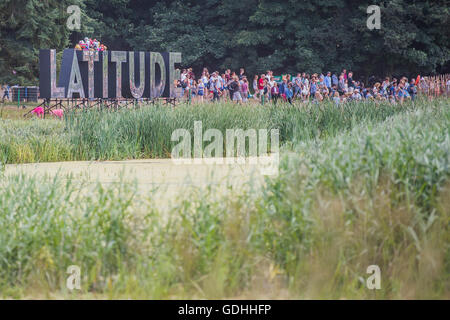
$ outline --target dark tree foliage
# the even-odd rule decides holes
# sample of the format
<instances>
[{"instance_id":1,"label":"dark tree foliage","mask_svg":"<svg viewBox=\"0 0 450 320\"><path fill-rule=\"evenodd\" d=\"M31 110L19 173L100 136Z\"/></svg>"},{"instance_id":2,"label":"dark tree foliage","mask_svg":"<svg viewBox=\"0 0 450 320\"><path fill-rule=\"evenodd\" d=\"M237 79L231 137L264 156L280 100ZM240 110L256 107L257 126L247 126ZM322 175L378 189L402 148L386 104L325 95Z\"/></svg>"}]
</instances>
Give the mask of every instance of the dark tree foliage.
<instances>
[{"instance_id":1,"label":"dark tree foliage","mask_svg":"<svg viewBox=\"0 0 450 320\"><path fill-rule=\"evenodd\" d=\"M25 85L37 84L37 80L39 71L39 48L53 48L59 51L70 46L69 37L71 32L66 26L67 16L67 7L71 5L78 5L82 10L84 6L83 0L0 0L0 83L20 84ZM84 20L89 21L89 17L84 17Z\"/></svg>"},{"instance_id":2,"label":"dark tree foliage","mask_svg":"<svg viewBox=\"0 0 450 320\"><path fill-rule=\"evenodd\" d=\"M142 0L14 0L0 0L0 82L21 83L36 83L38 76L38 48L55 48L60 50L73 45L85 36L97 38L113 50L182 51L184 66L192 66L198 74L205 65L210 71L246 67L248 74L259 73L271 69L278 73L339 71L343 69L352 70L362 77L370 76L428 74L450 72L450 40L449 6L447 0L301 0L245 0L233 1L211 0L169 0L154 2ZM73 33L65 27L67 6L77 4L83 9L82 30ZM366 25L368 6L373 4L381 6L381 30L369 30Z\"/></svg>"}]
</instances>

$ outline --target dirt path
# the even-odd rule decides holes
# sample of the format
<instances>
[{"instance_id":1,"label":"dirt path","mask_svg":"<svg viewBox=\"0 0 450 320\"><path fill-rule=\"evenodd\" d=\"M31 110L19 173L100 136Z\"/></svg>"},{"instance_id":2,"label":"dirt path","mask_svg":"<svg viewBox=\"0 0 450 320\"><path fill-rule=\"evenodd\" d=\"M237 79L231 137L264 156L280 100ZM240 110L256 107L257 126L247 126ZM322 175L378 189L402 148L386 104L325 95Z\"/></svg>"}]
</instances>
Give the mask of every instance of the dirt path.
<instances>
[{"instance_id":1,"label":"dirt path","mask_svg":"<svg viewBox=\"0 0 450 320\"><path fill-rule=\"evenodd\" d=\"M170 159L151 159L149 160L109 161L95 162L73 162L39 163L16 165L7 165L5 169L5 176L21 173L43 177L53 177L57 175L64 178L71 177L74 182L87 182L92 185L99 182L103 185L119 182L129 183L136 182L138 187L138 196L150 195L158 201L158 206L168 207L174 199L181 197L194 188L201 190L209 186L213 186L222 193L241 188L259 188L264 180L259 167L255 164L204 164L177 164Z\"/></svg>"}]
</instances>

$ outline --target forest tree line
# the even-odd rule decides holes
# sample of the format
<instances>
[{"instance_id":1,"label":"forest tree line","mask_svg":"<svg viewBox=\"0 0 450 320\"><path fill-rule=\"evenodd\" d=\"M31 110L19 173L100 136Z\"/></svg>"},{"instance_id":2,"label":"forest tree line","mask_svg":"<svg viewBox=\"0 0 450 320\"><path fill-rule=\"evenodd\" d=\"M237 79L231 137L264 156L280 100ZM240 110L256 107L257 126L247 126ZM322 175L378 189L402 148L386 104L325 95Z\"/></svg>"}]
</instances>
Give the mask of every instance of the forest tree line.
<instances>
[{"instance_id":1,"label":"forest tree line","mask_svg":"<svg viewBox=\"0 0 450 320\"><path fill-rule=\"evenodd\" d=\"M338 72L345 68L362 77L370 76L432 74L450 72L450 29L448 0L388 0L253 0L226 1L220 0L167 0L155 2L140 0L0 0L0 83L27 85L37 85L39 75L38 56L40 48L52 48L61 53L63 49L74 47L77 42L85 37L95 38L107 45L108 50L173 51L182 53L183 66L193 67L197 74L204 67L214 70L246 68L246 74L260 73L270 69L276 74L302 72ZM381 9L381 29L369 30L366 24L368 16L366 10L369 5L378 5ZM66 24L69 15L66 8L74 4L81 8L81 30L70 31Z\"/></svg>"}]
</instances>

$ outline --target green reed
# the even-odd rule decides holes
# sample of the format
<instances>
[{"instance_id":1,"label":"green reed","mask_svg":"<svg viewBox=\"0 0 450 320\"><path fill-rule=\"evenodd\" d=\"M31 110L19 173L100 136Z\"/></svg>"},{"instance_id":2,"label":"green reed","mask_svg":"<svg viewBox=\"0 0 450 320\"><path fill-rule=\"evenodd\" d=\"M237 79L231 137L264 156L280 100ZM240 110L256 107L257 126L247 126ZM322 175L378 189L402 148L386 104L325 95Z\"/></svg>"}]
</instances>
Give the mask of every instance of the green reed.
<instances>
[{"instance_id":1,"label":"green reed","mask_svg":"<svg viewBox=\"0 0 450 320\"><path fill-rule=\"evenodd\" d=\"M53 120L0 120L0 161L4 163L17 163L80 160L115 160L149 158L169 158L176 143L171 141L172 132L177 129L188 129L193 137L194 121L202 121L203 131L212 128L220 130L225 137L225 129L280 129L280 144L292 146L302 141L332 137L341 132L347 131L361 123L375 123L383 121L391 116L420 108L434 108L441 103L448 104L448 100L435 100L431 102L421 100L415 103L394 106L387 103L350 103L339 108L330 103L291 106L286 104L272 105L237 105L229 103L182 105L173 108L165 106L144 106L137 110L121 110L117 112L93 110L67 113L64 122Z\"/></svg>"}]
</instances>

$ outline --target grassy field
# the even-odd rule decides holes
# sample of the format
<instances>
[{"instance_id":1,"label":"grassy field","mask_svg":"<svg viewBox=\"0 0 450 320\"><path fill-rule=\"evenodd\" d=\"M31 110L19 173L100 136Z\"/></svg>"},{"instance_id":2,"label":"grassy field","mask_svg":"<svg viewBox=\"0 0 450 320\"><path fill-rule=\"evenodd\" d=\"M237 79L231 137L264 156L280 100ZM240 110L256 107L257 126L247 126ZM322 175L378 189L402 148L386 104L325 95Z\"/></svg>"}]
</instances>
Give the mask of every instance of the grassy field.
<instances>
[{"instance_id":1,"label":"grassy field","mask_svg":"<svg viewBox=\"0 0 450 320\"><path fill-rule=\"evenodd\" d=\"M214 187L201 191L193 189L177 202L171 214L164 217L150 196L138 197L135 184L120 182L106 187L99 185L88 194L82 194L69 179L47 179L18 175L0 178L0 295L5 298L196 298L375 299L450 299L450 182L450 103L448 99L401 105L348 104L341 110L329 105L294 108L286 106L245 107L229 105L205 105L170 109L159 107L113 113L92 112L69 115L65 121L47 120L2 120L0 130L0 158L5 163L94 159L124 159L150 157L167 157L171 148L170 135L174 128L192 128L194 120L203 120L203 130L209 128L279 128L282 147L280 175L267 179L263 190L230 193L218 199ZM67 266L80 265L82 272L82 290L69 293L65 286ZM368 290L366 284L368 265L379 265L381 272L381 290Z\"/></svg>"},{"instance_id":2,"label":"grassy field","mask_svg":"<svg viewBox=\"0 0 450 320\"><path fill-rule=\"evenodd\" d=\"M32 102L28 102L24 104L22 103L20 107L15 104L11 102L6 102L2 103L0 101L0 120L5 119L11 119L18 120L23 119L23 116L29 111L33 108L35 108L39 103Z\"/></svg>"}]
</instances>

